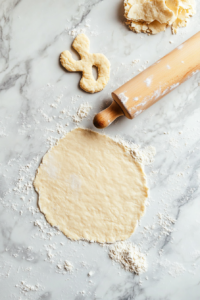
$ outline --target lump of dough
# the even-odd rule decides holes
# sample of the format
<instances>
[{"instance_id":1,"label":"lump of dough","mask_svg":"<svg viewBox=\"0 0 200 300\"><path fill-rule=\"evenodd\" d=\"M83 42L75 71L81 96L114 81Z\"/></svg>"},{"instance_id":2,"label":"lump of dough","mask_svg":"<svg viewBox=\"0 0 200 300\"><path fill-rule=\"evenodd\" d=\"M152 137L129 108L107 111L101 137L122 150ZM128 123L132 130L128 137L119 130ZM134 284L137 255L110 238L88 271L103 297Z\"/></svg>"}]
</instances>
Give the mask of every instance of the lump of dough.
<instances>
[{"instance_id":1,"label":"lump of dough","mask_svg":"<svg viewBox=\"0 0 200 300\"><path fill-rule=\"evenodd\" d=\"M150 23L156 20L157 21L161 23L169 23L173 16L173 12L165 5L165 1L163 0L154 0L150 1L144 0L131 0L127 1L132 5L127 10L127 5L125 10L126 12L126 17L128 20L143 21L144 21L149 24Z\"/></svg>"},{"instance_id":2,"label":"lump of dough","mask_svg":"<svg viewBox=\"0 0 200 300\"><path fill-rule=\"evenodd\" d=\"M195 13L195 1L193 0L182 0L181 2L180 0L179 9L178 7L177 17L175 21L173 22L172 27L172 32L176 34L177 32L178 27L186 27L189 17L192 17Z\"/></svg>"},{"instance_id":3,"label":"lump of dough","mask_svg":"<svg viewBox=\"0 0 200 300\"><path fill-rule=\"evenodd\" d=\"M138 33L141 32L152 34L156 34L157 33L165 30L167 26L172 26L172 32L175 33L177 32L177 28L186 26L188 21L189 17L195 14L195 4L194 0L124 0L124 6L126 22L125 22L130 29L131 30Z\"/></svg>"},{"instance_id":4,"label":"lump of dough","mask_svg":"<svg viewBox=\"0 0 200 300\"><path fill-rule=\"evenodd\" d=\"M148 195L148 191L144 174L141 165L135 161L129 152L126 152L125 148L108 137L89 130L85 130L80 128L72 131L63 138L44 156L41 164L38 169L34 183L35 188L39 195L39 208L50 224L57 227L69 238L73 240L84 239L103 243L106 242L113 242L129 238L136 228L138 221L144 213L145 207L145 201Z\"/></svg>"},{"instance_id":5,"label":"lump of dough","mask_svg":"<svg viewBox=\"0 0 200 300\"><path fill-rule=\"evenodd\" d=\"M137 22L131 21L133 22L125 22L129 27L131 30L137 33L144 32L142 33L147 33L156 34L162 31L165 31L167 24L162 24L157 21L155 21L149 24L147 24L143 22Z\"/></svg>"}]
</instances>

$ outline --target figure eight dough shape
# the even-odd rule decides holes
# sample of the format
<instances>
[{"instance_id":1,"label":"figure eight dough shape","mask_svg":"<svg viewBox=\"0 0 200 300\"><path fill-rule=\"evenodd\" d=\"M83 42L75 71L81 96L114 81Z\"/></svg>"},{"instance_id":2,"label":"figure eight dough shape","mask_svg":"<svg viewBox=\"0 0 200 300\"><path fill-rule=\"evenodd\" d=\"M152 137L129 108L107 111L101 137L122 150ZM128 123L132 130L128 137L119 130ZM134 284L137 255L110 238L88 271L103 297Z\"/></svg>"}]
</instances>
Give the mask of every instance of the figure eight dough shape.
<instances>
[{"instance_id":1,"label":"figure eight dough shape","mask_svg":"<svg viewBox=\"0 0 200 300\"><path fill-rule=\"evenodd\" d=\"M61 65L67 70L73 72L79 71L82 72L82 77L80 81L80 87L85 91L91 93L95 93L101 91L105 87L109 80L110 74L110 63L106 57L102 54L97 53L93 54L89 52L89 48L90 44L89 40L85 34L79 34L74 40L72 45L75 50L80 54L81 60L77 61L73 59L71 54L68 50L61 53L60 58ZM92 71L92 66L96 66L98 71L98 76L97 80L94 79Z\"/></svg>"},{"instance_id":2,"label":"figure eight dough shape","mask_svg":"<svg viewBox=\"0 0 200 300\"><path fill-rule=\"evenodd\" d=\"M138 33L141 32L152 34L155 34L165 30L167 26L171 26L173 34L177 33L178 27L185 27L187 24L189 18L195 14L195 0L132 0L124 0L124 4L126 23L131 30Z\"/></svg>"},{"instance_id":3,"label":"figure eight dough shape","mask_svg":"<svg viewBox=\"0 0 200 300\"><path fill-rule=\"evenodd\" d=\"M35 188L39 195L39 208L50 224L57 227L69 238L73 240L78 240L83 239L103 243L107 242L110 243L121 240L125 240L131 236L135 229L139 220L143 214L145 209L145 201L148 195L148 191L146 184L145 175L140 164L125 150L124 146L117 143L107 136L88 130L78 128L69 133L63 138L45 155L39 168L38 169L34 183Z\"/></svg>"}]
</instances>

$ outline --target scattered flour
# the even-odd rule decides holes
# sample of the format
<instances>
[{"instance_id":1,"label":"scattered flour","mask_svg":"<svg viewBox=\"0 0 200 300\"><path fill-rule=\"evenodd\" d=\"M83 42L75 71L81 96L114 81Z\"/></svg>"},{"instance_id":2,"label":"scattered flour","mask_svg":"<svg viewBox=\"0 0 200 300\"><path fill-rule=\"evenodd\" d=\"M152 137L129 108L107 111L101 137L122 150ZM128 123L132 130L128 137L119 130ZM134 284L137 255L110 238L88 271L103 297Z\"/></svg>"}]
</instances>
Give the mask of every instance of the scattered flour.
<instances>
[{"instance_id":1,"label":"scattered flour","mask_svg":"<svg viewBox=\"0 0 200 300\"><path fill-rule=\"evenodd\" d=\"M158 263L159 266L162 267L167 270L168 274L175 278L176 278L184 273L186 270L183 265L177 262L173 262L166 259L164 260L163 260L159 262Z\"/></svg>"},{"instance_id":2,"label":"scattered flour","mask_svg":"<svg viewBox=\"0 0 200 300\"><path fill-rule=\"evenodd\" d=\"M142 231L141 232L143 236L143 238L146 242L151 240L153 236L154 239L154 243L153 241L152 247L157 247L158 243L161 242L163 243L166 239L168 237L174 232L174 226L176 222L176 221L173 216L170 216L166 210L162 213L158 212L156 216L155 217L155 222L151 223L151 225L146 225L144 226ZM162 248L159 252L160 257L163 253L163 249ZM173 237L171 237L171 241L173 241Z\"/></svg>"},{"instance_id":3,"label":"scattered flour","mask_svg":"<svg viewBox=\"0 0 200 300\"><path fill-rule=\"evenodd\" d=\"M143 165L148 165L152 164L154 160L154 156L156 155L156 151L155 147L151 146L148 146L143 149L140 148L140 145L135 144L130 142L125 141L122 139L118 137L117 137L113 139L118 143L124 146L127 152L129 152L134 159L138 162Z\"/></svg>"},{"instance_id":4,"label":"scattered flour","mask_svg":"<svg viewBox=\"0 0 200 300\"><path fill-rule=\"evenodd\" d=\"M86 103L81 104L77 112L77 114L73 115L72 118L75 123L79 123L80 122L85 118L87 117L89 113L92 108L89 104L89 103L86 102Z\"/></svg>"},{"instance_id":5,"label":"scattered flour","mask_svg":"<svg viewBox=\"0 0 200 300\"><path fill-rule=\"evenodd\" d=\"M32 285L31 285L27 283L23 280L20 282L21 283L14 286L19 287L22 293L32 292L36 292L37 291L42 289L40 288L42 288L40 284Z\"/></svg>"},{"instance_id":6,"label":"scattered flour","mask_svg":"<svg viewBox=\"0 0 200 300\"><path fill-rule=\"evenodd\" d=\"M82 24L76 27L72 28L67 27L66 30L70 36L75 37L79 34L85 33L91 36L98 36L99 34L98 30L97 29L93 30L94 26L92 26L92 30L91 31L90 19L86 19L85 22L85 24Z\"/></svg>"},{"instance_id":7,"label":"scattered flour","mask_svg":"<svg viewBox=\"0 0 200 300\"><path fill-rule=\"evenodd\" d=\"M41 218L34 221L34 225L38 227L39 231L40 232L36 232L32 237L38 237L45 240L50 240L53 238L51 237L57 236L61 234L59 230L55 227L53 227L47 222L46 221L43 217L42 215Z\"/></svg>"},{"instance_id":8,"label":"scattered flour","mask_svg":"<svg viewBox=\"0 0 200 300\"><path fill-rule=\"evenodd\" d=\"M133 157L135 157L136 161L144 165L150 165L154 160L154 156L156 155L156 151L155 147L151 146L148 146L143 149L138 148L134 148L130 149L130 151Z\"/></svg>"},{"instance_id":9,"label":"scattered flour","mask_svg":"<svg viewBox=\"0 0 200 300\"><path fill-rule=\"evenodd\" d=\"M128 271L133 272L138 275L139 275L147 270L147 268L146 255L140 252L140 251L136 246L129 242L119 242L109 247L109 257L113 260L119 263L124 269Z\"/></svg>"},{"instance_id":10,"label":"scattered flour","mask_svg":"<svg viewBox=\"0 0 200 300\"><path fill-rule=\"evenodd\" d=\"M68 272L72 272L73 270L73 266L69 261L65 261L64 264L64 269Z\"/></svg>"},{"instance_id":11,"label":"scattered flour","mask_svg":"<svg viewBox=\"0 0 200 300\"><path fill-rule=\"evenodd\" d=\"M161 233L166 236L170 234L174 231L173 225L175 224L176 220L168 214L167 213L163 213L165 214L159 212L157 215L159 221L158 222L158 223L162 229Z\"/></svg>"},{"instance_id":12,"label":"scattered flour","mask_svg":"<svg viewBox=\"0 0 200 300\"><path fill-rule=\"evenodd\" d=\"M67 128L66 127L68 126L68 122L67 125L66 123L64 127L62 124L57 124L57 131L60 135L61 133L63 137L65 135L67 134Z\"/></svg>"},{"instance_id":13,"label":"scattered flour","mask_svg":"<svg viewBox=\"0 0 200 300\"><path fill-rule=\"evenodd\" d=\"M140 59L136 59L131 62L134 64L136 64L140 62Z\"/></svg>"},{"instance_id":14,"label":"scattered flour","mask_svg":"<svg viewBox=\"0 0 200 300\"><path fill-rule=\"evenodd\" d=\"M60 274L64 274L62 275L66 274L66 272L62 272L63 271L72 272L73 270L73 266L70 262L66 260L66 261L63 262L65 263L61 263L57 264L57 269L60 271L62 271L58 273Z\"/></svg>"}]
</instances>

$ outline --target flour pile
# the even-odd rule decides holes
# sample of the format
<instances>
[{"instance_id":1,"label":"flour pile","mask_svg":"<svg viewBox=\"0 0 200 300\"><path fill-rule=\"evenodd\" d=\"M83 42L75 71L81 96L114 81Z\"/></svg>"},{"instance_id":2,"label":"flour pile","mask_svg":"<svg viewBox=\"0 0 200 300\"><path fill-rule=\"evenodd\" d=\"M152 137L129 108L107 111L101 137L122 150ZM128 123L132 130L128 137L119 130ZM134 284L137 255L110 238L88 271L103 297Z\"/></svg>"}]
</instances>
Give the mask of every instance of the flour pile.
<instances>
[{"instance_id":1,"label":"flour pile","mask_svg":"<svg viewBox=\"0 0 200 300\"><path fill-rule=\"evenodd\" d=\"M75 123L79 123L80 122L85 118L87 117L89 113L92 108L91 105L90 106L88 102L81 104L77 112L78 113L73 116L72 117L72 118Z\"/></svg>"},{"instance_id":2,"label":"flour pile","mask_svg":"<svg viewBox=\"0 0 200 300\"><path fill-rule=\"evenodd\" d=\"M126 270L135 273L135 274L139 275L147 270L147 266L146 257L143 253L142 254L136 246L129 242L119 242L114 245L110 246L109 251L109 255L111 259L119 263Z\"/></svg>"},{"instance_id":3,"label":"flour pile","mask_svg":"<svg viewBox=\"0 0 200 300\"><path fill-rule=\"evenodd\" d=\"M124 22L128 25L129 29L137 33L142 32L151 34L155 34L160 32L165 31L166 27L171 26L173 34L176 34L178 27L185 27L190 17L192 17L195 13L195 0L133 0L124 0L124 6L126 22Z\"/></svg>"}]
</instances>

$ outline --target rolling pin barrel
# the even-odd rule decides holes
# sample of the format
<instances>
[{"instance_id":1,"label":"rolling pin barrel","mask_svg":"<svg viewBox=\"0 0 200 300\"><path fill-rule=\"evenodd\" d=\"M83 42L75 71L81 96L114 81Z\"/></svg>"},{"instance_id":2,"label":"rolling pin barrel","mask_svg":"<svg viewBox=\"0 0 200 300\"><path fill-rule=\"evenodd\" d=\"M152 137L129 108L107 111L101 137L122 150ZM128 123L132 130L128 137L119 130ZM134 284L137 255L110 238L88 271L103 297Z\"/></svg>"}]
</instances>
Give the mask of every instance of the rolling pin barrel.
<instances>
[{"instance_id":1,"label":"rolling pin barrel","mask_svg":"<svg viewBox=\"0 0 200 300\"><path fill-rule=\"evenodd\" d=\"M97 128L102 128L106 127L119 116L124 114L127 118L132 119L141 113L160 99L193 75L200 71L200 32L199 32L167 55L138 75L123 85L112 93L115 105L112 104L110 107L95 116L94 123ZM109 114L109 120L107 118ZM100 118L102 122L99 122Z\"/></svg>"}]
</instances>

